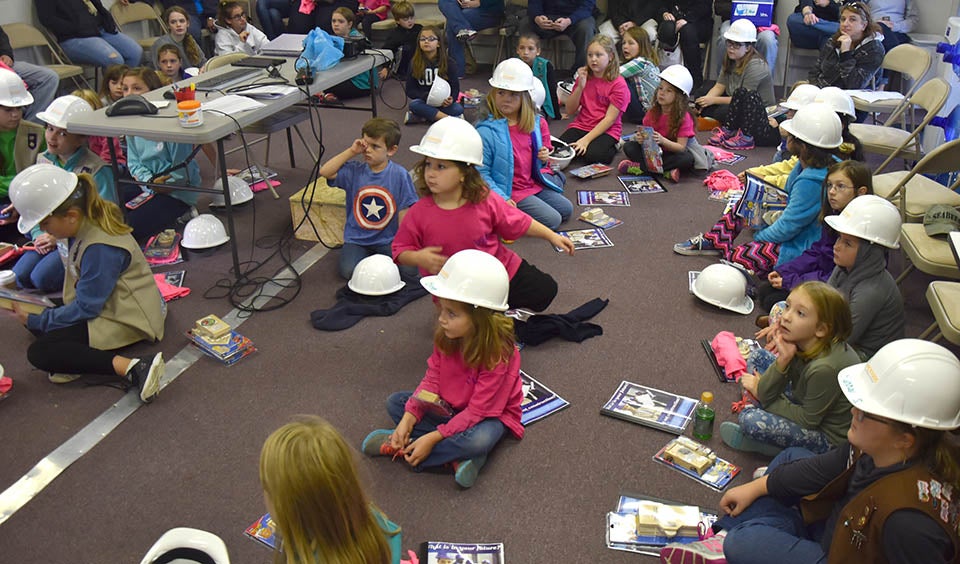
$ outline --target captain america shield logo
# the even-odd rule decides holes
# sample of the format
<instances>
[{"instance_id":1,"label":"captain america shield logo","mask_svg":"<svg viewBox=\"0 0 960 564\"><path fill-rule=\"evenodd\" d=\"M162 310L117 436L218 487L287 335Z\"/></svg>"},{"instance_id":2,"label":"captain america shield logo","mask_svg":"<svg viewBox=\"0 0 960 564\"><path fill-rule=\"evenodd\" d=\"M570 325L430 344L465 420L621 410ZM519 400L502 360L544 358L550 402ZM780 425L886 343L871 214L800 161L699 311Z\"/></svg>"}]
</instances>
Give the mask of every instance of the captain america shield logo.
<instances>
[{"instance_id":1,"label":"captain america shield logo","mask_svg":"<svg viewBox=\"0 0 960 564\"><path fill-rule=\"evenodd\" d=\"M382 230L388 226L396 212L396 204L392 194L382 186L369 185L360 189L354 201L353 215L361 228L369 230Z\"/></svg>"}]
</instances>

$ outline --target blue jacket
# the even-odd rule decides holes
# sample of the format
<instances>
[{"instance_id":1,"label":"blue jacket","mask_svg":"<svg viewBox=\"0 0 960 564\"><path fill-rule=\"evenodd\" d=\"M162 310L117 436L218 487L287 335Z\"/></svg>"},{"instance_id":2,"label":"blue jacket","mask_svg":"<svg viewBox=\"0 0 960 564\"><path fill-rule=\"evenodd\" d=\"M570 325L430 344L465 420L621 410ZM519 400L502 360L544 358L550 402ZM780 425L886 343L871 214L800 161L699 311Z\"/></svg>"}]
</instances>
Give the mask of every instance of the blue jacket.
<instances>
[{"instance_id":1,"label":"blue jacket","mask_svg":"<svg viewBox=\"0 0 960 564\"><path fill-rule=\"evenodd\" d=\"M789 194L786 207L780 217L771 225L755 233L753 239L757 241L779 243L780 247L777 266L797 258L816 241L821 237L821 227L818 221L818 215L821 208L821 189L827 173L827 168L802 167L798 162L788 177L784 190Z\"/></svg>"},{"instance_id":2,"label":"blue jacket","mask_svg":"<svg viewBox=\"0 0 960 564\"><path fill-rule=\"evenodd\" d=\"M506 200L511 199L514 171L514 162L513 149L509 133L509 127L506 118L494 119L489 117L476 124L476 128L483 141L483 165L479 166L478 170L490 189L501 195ZM534 141L533 172L532 177L537 184L561 193L564 189L543 176L541 169L543 165L536 155L542 145L542 140L540 136L540 118L538 114L536 124L532 133Z\"/></svg>"}]
</instances>

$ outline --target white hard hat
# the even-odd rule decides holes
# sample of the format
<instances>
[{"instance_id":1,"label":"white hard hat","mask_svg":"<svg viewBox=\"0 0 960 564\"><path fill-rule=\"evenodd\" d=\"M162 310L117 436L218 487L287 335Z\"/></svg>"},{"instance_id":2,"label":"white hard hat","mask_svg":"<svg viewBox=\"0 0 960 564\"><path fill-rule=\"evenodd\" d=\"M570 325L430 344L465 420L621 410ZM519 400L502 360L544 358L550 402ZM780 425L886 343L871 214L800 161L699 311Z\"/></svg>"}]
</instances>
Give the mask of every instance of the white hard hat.
<instances>
[{"instance_id":1,"label":"white hard hat","mask_svg":"<svg viewBox=\"0 0 960 564\"><path fill-rule=\"evenodd\" d=\"M780 126L788 133L805 142L818 147L828 149L836 148L843 142L842 135L842 124L832 107L822 103L814 102L799 109L792 119L785 120Z\"/></svg>"},{"instance_id":2,"label":"white hard hat","mask_svg":"<svg viewBox=\"0 0 960 564\"><path fill-rule=\"evenodd\" d=\"M538 80L534 80L530 91L531 98L537 111L540 111L546 99L546 92L542 82Z\"/></svg>"},{"instance_id":3,"label":"white hard hat","mask_svg":"<svg viewBox=\"0 0 960 564\"><path fill-rule=\"evenodd\" d=\"M694 295L700 299L715 306L742 314L750 314L753 310L754 304L751 298L746 295L747 281L743 273L735 267L724 264L712 264L704 269L695 280L693 290Z\"/></svg>"},{"instance_id":4,"label":"white hard hat","mask_svg":"<svg viewBox=\"0 0 960 564\"><path fill-rule=\"evenodd\" d=\"M253 199L253 193L249 185L239 177L235 176L228 176L227 181L230 192L231 205L237 205L245 203ZM216 190L220 193L214 194L209 206L220 207L226 206L223 191L222 180L218 178L216 182L213 184L212 189Z\"/></svg>"},{"instance_id":5,"label":"white hard hat","mask_svg":"<svg viewBox=\"0 0 960 564\"><path fill-rule=\"evenodd\" d=\"M222 222L216 217L210 214L202 214L188 221L185 227L182 242L182 246L189 249L201 250L216 247L229 241L229 237Z\"/></svg>"},{"instance_id":6,"label":"white hard hat","mask_svg":"<svg viewBox=\"0 0 960 564\"><path fill-rule=\"evenodd\" d=\"M531 67L519 58L511 58L503 61L494 68L492 76L488 81L492 87L510 91L519 92L532 90L535 80Z\"/></svg>"},{"instance_id":7,"label":"white hard hat","mask_svg":"<svg viewBox=\"0 0 960 564\"><path fill-rule=\"evenodd\" d=\"M856 197L851 201L847 205L839 215L826 216L825 220L829 226L838 232L854 236L893 249L899 248L899 239L901 232L901 218L900 213L896 206L884 198L870 194Z\"/></svg>"},{"instance_id":8,"label":"white hard hat","mask_svg":"<svg viewBox=\"0 0 960 564\"><path fill-rule=\"evenodd\" d=\"M838 379L842 391L853 406L865 412L917 427L938 430L951 430L960 427L960 361L947 349L934 343L917 339L902 339L885 345L867 362L848 367L840 371Z\"/></svg>"},{"instance_id":9,"label":"white hard hat","mask_svg":"<svg viewBox=\"0 0 960 564\"><path fill-rule=\"evenodd\" d=\"M856 117L855 105L852 97L840 88L833 86L827 86L820 90L814 101L824 103L833 108L835 112L852 117Z\"/></svg>"},{"instance_id":10,"label":"white hard hat","mask_svg":"<svg viewBox=\"0 0 960 564\"><path fill-rule=\"evenodd\" d=\"M226 546L220 537L212 533L202 530L184 527L179 527L170 530L163 534L146 553L140 564L152 564L156 562L212 562L216 564L229 564L230 560Z\"/></svg>"},{"instance_id":11,"label":"white hard hat","mask_svg":"<svg viewBox=\"0 0 960 564\"><path fill-rule=\"evenodd\" d=\"M432 295L498 311L508 310L507 300L509 292L509 276L503 264L493 255L474 249L467 249L456 253L448 259L438 274L421 278L421 283Z\"/></svg>"},{"instance_id":12,"label":"white hard hat","mask_svg":"<svg viewBox=\"0 0 960 564\"><path fill-rule=\"evenodd\" d=\"M558 103L562 106L565 105L566 101L571 94L574 86L573 82L565 82L561 81L557 83L556 91L558 99Z\"/></svg>"},{"instance_id":13,"label":"white hard hat","mask_svg":"<svg viewBox=\"0 0 960 564\"><path fill-rule=\"evenodd\" d=\"M379 296L389 294L400 290L405 284L401 279L398 267L389 256L378 254L374 254L363 259L356 265L351 278L348 282L349 289L359 294L371 296Z\"/></svg>"},{"instance_id":14,"label":"white hard hat","mask_svg":"<svg viewBox=\"0 0 960 564\"><path fill-rule=\"evenodd\" d=\"M32 104L34 100L32 96L28 91L22 79L15 72L5 69L0 68L0 106L11 107L19 107L28 106Z\"/></svg>"},{"instance_id":15,"label":"white hard hat","mask_svg":"<svg viewBox=\"0 0 960 564\"><path fill-rule=\"evenodd\" d=\"M551 163L555 164L558 169L562 170L566 168L575 156L575 150L566 143L558 138L551 136L551 143L553 147L553 150L550 155L549 159Z\"/></svg>"},{"instance_id":16,"label":"white hard hat","mask_svg":"<svg viewBox=\"0 0 960 564\"><path fill-rule=\"evenodd\" d=\"M432 124L422 138L420 144L410 147L411 152L438 159L458 161L476 165L482 165L483 146L482 139L474 127L466 121L458 118L448 116Z\"/></svg>"},{"instance_id":17,"label":"white hard hat","mask_svg":"<svg viewBox=\"0 0 960 564\"><path fill-rule=\"evenodd\" d=\"M757 30L755 25L748 19L739 19L732 22L728 29L724 34L724 38L731 41L742 43L755 43L757 40Z\"/></svg>"},{"instance_id":18,"label":"white hard hat","mask_svg":"<svg viewBox=\"0 0 960 564\"><path fill-rule=\"evenodd\" d=\"M433 83L426 99L427 104L434 107L440 107L444 100L451 96L451 87L448 81L439 76L435 76Z\"/></svg>"},{"instance_id":19,"label":"white hard hat","mask_svg":"<svg viewBox=\"0 0 960 564\"><path fill-rule=\"evenodd\" d=\"M14 177L10 183L8 195L14 207L20 215L17 229L24 235L59 207L77 189L78 175L51 164L35 164L25 169Z\"/></svg>"},{"instance_id":20,"label":"white hard hat","mask_svg":"<svg viewBox=\"0 0 960 564\"><path fill-rule=\"evenodd\" d=\"M821 89L815 85L808 83L804 83L796 86L790 94L787 100L780 105L785 108L795 111L808 104L813 102Z\"/></svg>"},{"instance_id":21,"label":"white hard hat","mask_svg":"<svg viewBox=\"0 0 960 564\"><path fill-rule=\"evenodd\" d=\"M83 99L79 97L71 95L66 95L56 99L43 111L37 113L36 117L46 123L57 128L67 129L67 124L71 118L81 113L92 112L93 108Z\"/></svg>"},{"instance_id":22,"label":"white hard hat","mask_svg":"<svg viewBox=\"0 0 960 564\"><path fill-rule=\"evenodd\" d=\"M668 67L659 73L659 77L681 90L684 94L689 96L693 86L693 79L691 74L687 68L682 65L676 64Z\"/></svg>"}]
</instances>

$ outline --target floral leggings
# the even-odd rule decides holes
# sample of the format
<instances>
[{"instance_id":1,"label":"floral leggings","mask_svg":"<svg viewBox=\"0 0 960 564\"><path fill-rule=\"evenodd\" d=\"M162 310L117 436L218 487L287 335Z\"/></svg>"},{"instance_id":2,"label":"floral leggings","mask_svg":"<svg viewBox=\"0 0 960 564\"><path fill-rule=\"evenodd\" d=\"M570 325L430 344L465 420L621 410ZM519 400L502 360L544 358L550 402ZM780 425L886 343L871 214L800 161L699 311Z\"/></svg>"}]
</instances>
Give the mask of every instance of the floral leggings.
<instances>
[{"instance_id":1,"label":"floral leggings","mask_svg":"<svg viewBox=\"0 0 960 564\"><path fill-rule=\"evenodd\" d=\"M772 444L783 448L794 447L800 447L805 448L817 454L821 454L833 448L824 432L816 429L808 429L789 419L768 412L759 407L748 405L739 413L739 422L742 432L748 437L768 444Z\"/></svg>"},{"instance_id":2,"label":"floral leggings","mask_svg":"<svg viewBox=\"0 0 960 564\"><path fill-rule=\"evenodd\" d=\"M734 245L734 242L744 227L744 221L731 210L722 216L709 232L703 235L704 239L711 242L715 248L721 251L724 259L738 264L752 271L762 278L772 271L778 259L780 245L777 243L752 241L739 245Z\"/></svg>"},{"instance_id":3,"label":"floral leggings","mask_svg":"<svg viewBox=\"0 0 960 564\"><path fill-rule=\"evenodd\" d=\"M757 91L740 88L733 93L729 106L725 125L728 129L735 130L739 129L754 138L755 146L775 146L782 142L778 127L771 127L769 122L764 104Z\"/></svg>"}]
</instances>

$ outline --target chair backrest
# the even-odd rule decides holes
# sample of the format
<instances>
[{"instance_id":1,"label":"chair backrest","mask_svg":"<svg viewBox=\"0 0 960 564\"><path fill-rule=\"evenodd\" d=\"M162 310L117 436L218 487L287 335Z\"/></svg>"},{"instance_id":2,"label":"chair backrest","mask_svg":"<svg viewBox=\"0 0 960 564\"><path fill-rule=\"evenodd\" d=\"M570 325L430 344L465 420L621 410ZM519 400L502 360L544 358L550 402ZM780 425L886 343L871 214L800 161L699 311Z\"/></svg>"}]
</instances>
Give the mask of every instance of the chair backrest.
<instances>
[{"instance_id":1,"label":"chair backrest","mask_svg":"<svg viewBox=\"0 0 960 564\"><path fill-rule=\"evenodd\" d=\"M895 47L885 54L881 68L909 75L916 82L920 80L929 70L932 63L932 57L929 51L908 43L904 43Z\"/></svg>"},{"instance_id":2,"label":"chair backrest","mask_svg":"<svg viewBox=\"0 0 960 564\"><path fill-rule=\"evenodd\" d=\"M950 94L950 85L942 77L933 77L921 86L917 90L909 99L909 103L901 106L892 113L884 125L889 127L895 125L900 117L907 108L918 105L926 111L926 115L916 129L917 132L925 127L942 108Z\"/></svg>"},{"instance_id":3,"label":"chair backrest","mask_svg":"<svg viewBox=\"0 0 960 564\"><path fill-rule=\"evenodd\" d=\"M8 36L13 49L30 48L30 47L43 46L49 47L47 40L41 31L32 25L24 23L9 23L3 25L3 29Z\"/></svg>"},{"instance_id":4,"label":"chair backrest","mask_svg":"<svg viewBox=\"0 0 960 564\"><path fill-rule=\"evenodd\" d=\"M111 6L110 11L122 31L136 38L141 39L160 36L166 34L168 30L165 24L150 5L139 2L132 2L125 6L118 1ZM140 23L139 33L132 33L123 26Z\"/></svg>"},{"instance_id":5,"label":"chair backrest","mask_svg":"<svg viewBox=\"0 0 960 564\"><path fill-rule=\"evenodd\" d=\"M231 53L215 56L207 60L200 72L204 72L232 64L232 63L250 56L245 53L241 53Z\"/></svg>"},{"instance_id":6,"label":"chair backrest","mask_svg":"<svg viewBox=\"0 0 960 564\"><path fill-rule=\"evenodd\" d=\"M948 173L956 171L960 162L960 139L956 139L940 145L926 155L915 165L914 170L917 174L937 174Z\"/></svg>"}]
</instances>

